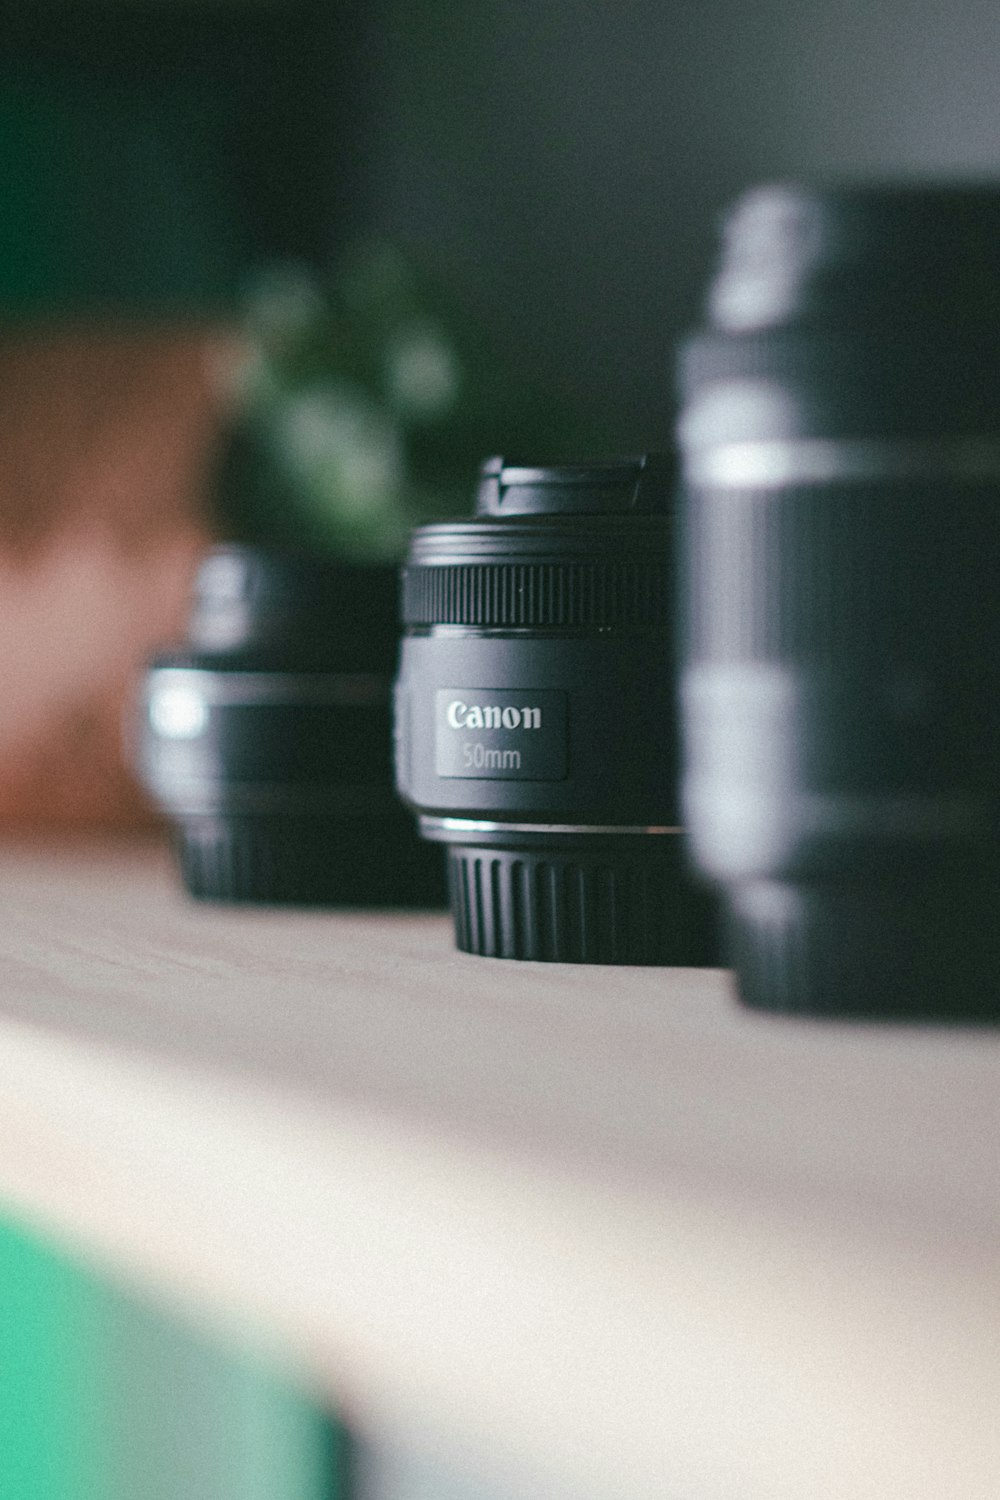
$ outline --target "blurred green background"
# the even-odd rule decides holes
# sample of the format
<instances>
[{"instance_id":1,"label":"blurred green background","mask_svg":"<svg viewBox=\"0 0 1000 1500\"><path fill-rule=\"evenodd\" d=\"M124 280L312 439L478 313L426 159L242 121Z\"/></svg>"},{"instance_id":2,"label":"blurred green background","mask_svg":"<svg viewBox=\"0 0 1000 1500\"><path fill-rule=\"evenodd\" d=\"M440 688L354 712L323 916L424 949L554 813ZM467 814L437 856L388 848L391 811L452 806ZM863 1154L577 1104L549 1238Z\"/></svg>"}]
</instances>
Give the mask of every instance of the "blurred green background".
<instances>
[{"instance_id":1,"label":"blurred green background","mask_svg":"<svg viewBox=\"0 0 1000 1500\"><path fill-rule=\"evenodd\" d=\"M195 5L178 0L173 4L51 6L21 16L0 50L0 174L6 209L0 229L0 319L22 329L70 322L209 325L228 328L233 340L215 372L225 425L210 489L216 528L231 539L317 548L360 560L397 557L412 521L466 509L477 464L498 449L553 458L601 449L600 425L564 392L552 391L498 348L486 318L456 291L446 261L425 243L418 252L376 226L362 227L338 199L338 182L352 178L346 162L370 112L351 69L371 33L367 12L356 5Z\"/></svg>"}]
</instances>

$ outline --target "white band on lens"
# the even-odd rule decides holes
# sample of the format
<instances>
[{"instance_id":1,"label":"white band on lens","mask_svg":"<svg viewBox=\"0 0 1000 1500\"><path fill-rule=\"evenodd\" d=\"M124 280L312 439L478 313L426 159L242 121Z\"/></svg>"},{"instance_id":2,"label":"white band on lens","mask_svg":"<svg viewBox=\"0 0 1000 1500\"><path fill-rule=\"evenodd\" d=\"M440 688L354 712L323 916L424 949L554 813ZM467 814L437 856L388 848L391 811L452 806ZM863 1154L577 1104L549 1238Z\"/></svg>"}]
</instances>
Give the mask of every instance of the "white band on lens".
<instances>
[{"instance_id":1,"label":"white band on lens","mask_svg":"<svg viewBox=\"0 0 1000 1500\"><path fill-rule=\"evenodd\" d=\"M443 832L561 834L618 835L675 835L684 832L680 826L602 825L591 825L511 822L447 817L433 817L421 816L420 823L423 831L438 830Z\"/></svg>"},{"instance_id":2,"label":"white band on lens","mask_svg":"<svg viewBox=\"0 0 1000 1500\"><path fill-rule=\"evenodd\" d=\"M798 438L741 441L688 450L684 465L685 479L698 486L726 488L765 489L812 483L844 483L900 479L953 480L969 482L1000 482L1000 442L995 439L961 438L919 440Z\"/></svg>"}]
</instances>

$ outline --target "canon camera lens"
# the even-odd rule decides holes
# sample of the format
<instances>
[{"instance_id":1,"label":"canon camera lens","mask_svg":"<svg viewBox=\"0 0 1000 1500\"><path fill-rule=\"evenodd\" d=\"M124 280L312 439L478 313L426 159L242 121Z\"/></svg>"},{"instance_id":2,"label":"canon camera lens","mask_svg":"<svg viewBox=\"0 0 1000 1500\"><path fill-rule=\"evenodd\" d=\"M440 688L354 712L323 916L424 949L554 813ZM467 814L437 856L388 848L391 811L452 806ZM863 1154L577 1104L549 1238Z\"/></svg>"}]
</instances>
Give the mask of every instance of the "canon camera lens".
<instances>
[{"instance_id":1,"label":"canon camera lens","mask_svg":"<svg viewBox=\"0 0 1000 1500\"><path fill-rule=\"evenodd\" d=\"M708 954L708 899L685 875L673 786L676 756L671 634L671 519L674 473L668 459L651 457L572 466L523 468L492 459L482 469L474 520L421 526L415 531L403 576L402 606L405 631L396 696L397 783L404 798L417 810L424 837L447 844L450 893L459 948L493 957L621 964L698 963Z\"/></svg>"},{"instance_id":2,"label":"canon camera lens","mask_svg":"<svg viewBox=\"0 0 1000 1500\"><path fill-rule=\"evenodd\" d=\"M980 1020L1000 1018L1000 199L997 187L864 187L825 191L780 185L752 192L734 207L708 303L707 326L682 351L684 477L684 810L697 863L725 889L729 951L750 1005L812 1014Z\"/></svg>"},{"instance_id":3,"label":"canon camera lens","mask_svg":"<svg viewBox=\"0 0 1000 1500\"><path fill-rule=\"evenodd\" d=\"M138 751L140 775L157 802L175 823L182 877L190 894L205 899L304 904L444 904L443 864L419 841L412 818L394 796L391 765L391 674L397 646L397 578L392 568L354 566L240 546L222 546L210 553L198 572L187 644L155 660L145 677Z\"/></svg>"}]
</instances>

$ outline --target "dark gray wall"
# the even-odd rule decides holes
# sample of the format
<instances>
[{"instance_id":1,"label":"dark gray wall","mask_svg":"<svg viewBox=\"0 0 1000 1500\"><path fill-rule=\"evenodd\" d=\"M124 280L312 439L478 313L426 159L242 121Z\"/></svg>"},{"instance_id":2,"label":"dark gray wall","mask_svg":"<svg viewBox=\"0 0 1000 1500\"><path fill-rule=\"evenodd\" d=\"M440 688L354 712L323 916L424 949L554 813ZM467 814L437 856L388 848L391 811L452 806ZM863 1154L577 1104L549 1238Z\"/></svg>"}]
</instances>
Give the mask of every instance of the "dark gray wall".
<instances>
[{"instance_id":1,"label":"dark gray wall","mask_svg":"<svg viewBox=\"0 0 1000 1500\"><path fill-rule=\"evenodd\" d=\"M444 262L471 303L486 313L507 350L533 372L609 411L616 440L625 448L664 444L670 418L668 363L671 341L693 318L719 209L743 184L773 176L952 172L990 174L1000 171L1000 7L992 0L952 5L916 0L674 0L426 0L373 0L361 75L351 85L359 106L351 216L361 225L385 229Z\"/></svg>"}]
</instances>

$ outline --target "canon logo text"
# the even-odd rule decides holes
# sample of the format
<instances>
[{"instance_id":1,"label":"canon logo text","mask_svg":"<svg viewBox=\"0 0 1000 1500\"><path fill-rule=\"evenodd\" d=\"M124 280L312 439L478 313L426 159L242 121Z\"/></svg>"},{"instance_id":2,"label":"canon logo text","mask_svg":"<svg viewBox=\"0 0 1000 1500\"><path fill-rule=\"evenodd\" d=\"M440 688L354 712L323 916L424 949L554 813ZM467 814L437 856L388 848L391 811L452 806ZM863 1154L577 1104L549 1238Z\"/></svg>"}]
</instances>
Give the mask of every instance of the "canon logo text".
<instances>
[{"instance_id":1,"label":"canon logo text","mask_svg":"<svg viewBox=\"0 0 1000 1500\"><path fill-rule=\"evenodd\" d=\"M446 719L449 726L454 729L503 729L508 730L541 728L541 708L468 704L460 700L454 700L447 706Z\"/></svg>"}]
</instances>

